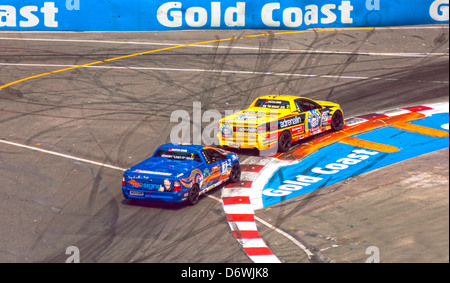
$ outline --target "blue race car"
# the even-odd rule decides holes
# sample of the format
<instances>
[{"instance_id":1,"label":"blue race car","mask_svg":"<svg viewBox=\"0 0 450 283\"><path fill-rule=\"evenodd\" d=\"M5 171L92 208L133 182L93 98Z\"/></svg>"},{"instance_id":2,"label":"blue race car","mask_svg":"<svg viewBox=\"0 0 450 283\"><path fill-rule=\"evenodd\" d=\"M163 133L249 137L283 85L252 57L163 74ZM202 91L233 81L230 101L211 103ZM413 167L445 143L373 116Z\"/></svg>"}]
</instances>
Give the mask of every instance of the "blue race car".
<instances>
[{"instance_id":1,"label":"blue race car","mask_svg":"<svg viewBox=\"0 0 450 283\"><path fill-rule=\"evenodd\" d=\"M151 157L125 171L123 178L122 187L123 194L126 199L132 199L162 201L170 203L177 203L187 201L190 205L194 205L199 201L199 196L227 181L236 182L240 181L241 170L237 154L224 150L206 146L196 145L184 145L169 143L159 147Z\"/></svg>"}]
</instances>

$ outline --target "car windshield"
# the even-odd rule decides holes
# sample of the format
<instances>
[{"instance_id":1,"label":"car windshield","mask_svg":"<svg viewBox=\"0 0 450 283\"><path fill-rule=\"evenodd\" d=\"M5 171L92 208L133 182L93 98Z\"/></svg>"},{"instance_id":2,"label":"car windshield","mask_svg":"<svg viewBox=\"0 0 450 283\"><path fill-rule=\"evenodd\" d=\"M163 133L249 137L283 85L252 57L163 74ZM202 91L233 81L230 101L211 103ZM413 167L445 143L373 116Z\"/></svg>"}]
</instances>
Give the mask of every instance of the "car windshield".
<instances>
[{"instance_id":1,"label":"car windshield","mask_svg":"<svg viewBox=\"0 0 450 283\"><path fill-rule=\"evenodd\" d=\"M255 107L267 108L274 109L290 109L290 105L289 101L279 100L272 100L264 99L260 99L256 102Z\"/></svg>"},{"instance_id":2,"label":"car windshield","mask_svg":"<svg viewBox=\"0 0 450 283\"><path fill-rule=\"evenodd\" d=\"M179 160L183 161L188 160L192 160L200 162L200 158L198 154L194 152L190 152L183 150L172 149L168 150L158 150L156 154L155 153L155 157L160 157L169 159L174 160Z\"/></svg>"}]
</instances>

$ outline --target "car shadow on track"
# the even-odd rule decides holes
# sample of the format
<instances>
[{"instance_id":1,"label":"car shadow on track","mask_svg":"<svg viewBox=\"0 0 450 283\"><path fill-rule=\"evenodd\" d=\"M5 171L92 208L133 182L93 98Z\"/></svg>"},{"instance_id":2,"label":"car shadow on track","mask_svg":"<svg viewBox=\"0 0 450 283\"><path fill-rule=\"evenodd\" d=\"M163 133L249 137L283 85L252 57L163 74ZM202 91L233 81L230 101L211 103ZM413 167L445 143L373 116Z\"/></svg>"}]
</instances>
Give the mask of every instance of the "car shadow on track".
<instances>
[{"instance_id":1,"label":"car shadow on track","mask_svg":"<svg viewBox=\"0 0 450 283\"><path fill-rule=\"evenodd\" d=\"M167 210L172 210L174 211L182 209L188 206L190 206L186 203L167 203L163 201L147 201L143 200L127 199L123 199L121 203L122 205L131 206L162 209Z\"/></svg>"},{"instance_id":2,"label":"car shadow on track","mask_svg":"<svg viewBox=\"0 0 450 283\"><path fill-rule=\"evenodd\" d=\"M223 149L243 156L264 157L270 157L274 158L278 157L282 155L287 155L292 152L296 150L299 146L305 145L309 143L333 132L332 130L329 130L303 139L298 141L293 142L290 149L288 151L284 152L280 152L270 151L264 152L257 149L242 149L227 147L220 147Z\"/></svg>"}]
</instances>

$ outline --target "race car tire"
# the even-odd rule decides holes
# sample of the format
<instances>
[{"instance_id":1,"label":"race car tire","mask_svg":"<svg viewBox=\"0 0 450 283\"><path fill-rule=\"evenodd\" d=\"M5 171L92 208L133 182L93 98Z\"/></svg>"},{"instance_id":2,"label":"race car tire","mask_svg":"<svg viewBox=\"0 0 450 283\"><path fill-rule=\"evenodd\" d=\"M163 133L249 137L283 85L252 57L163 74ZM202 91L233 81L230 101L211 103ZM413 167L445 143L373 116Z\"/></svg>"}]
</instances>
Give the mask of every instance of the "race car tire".
<instances>
[{"instance_id":1,"label":"race car tire","mask_svg":"<svg viewBox=\"0 0 450 283\"><path fill-rule=\"evenodd\" d=\"M284 131L280 136L278 140L278 151L281 152L285 152L289 150L292 144L292 137L290 132L288 131Z\"/></svg>"},{"instance_id":2,"label":"race car tire","mask_svg":"<svg viewBox=\"0 0 450 283\"><path fill-rule=\"evenodd\" d=\"M197 184L194 184L191 188L188 197L188 203L193 206L194 205L198 203L199 199L199 188Z\"/></svg>"},{"instance_id":3,"label":"race car tire","mask_svg":"<svg viewBox=\"0 0 450 283\"><path fill-rule=\"evenodd\" d=\"M231 183L235 183L240 181L241 175L241 170L240 166L238 162L235 162L232 167L230 174L230 176L229 180Z\"/></svg>"},{"instance_id":4,"label":"race car tire","mask_svg":"<svg viewBox=\"0 0 450 283\"><path fill-rule=\"evenodd\" d=\"M344 121L342 112L338 110L339 111L335 111L332 117L331 122L331 126L334 131L338 131L342 129L344 125Z\"/></svg>"}]
</instances>

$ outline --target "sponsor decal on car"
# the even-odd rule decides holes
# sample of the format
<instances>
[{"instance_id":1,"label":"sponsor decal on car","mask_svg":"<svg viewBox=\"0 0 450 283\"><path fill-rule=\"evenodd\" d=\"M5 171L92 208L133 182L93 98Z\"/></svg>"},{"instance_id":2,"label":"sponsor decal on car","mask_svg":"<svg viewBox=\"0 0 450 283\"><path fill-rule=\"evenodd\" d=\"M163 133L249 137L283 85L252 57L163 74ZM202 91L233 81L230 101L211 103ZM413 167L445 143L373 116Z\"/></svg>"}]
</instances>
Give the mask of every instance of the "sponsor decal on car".
<instances>
[{"instance_id":1,"label":"sponsor decal on car","mask_svg":"<svg viewBox=\"0 0 450 283\"><path fill-rule=\"evenodd\" d=\"M302 123L302 120L301 115L297 115L297 116L286 118L279 121L279 129L282 129L298 125Z\"/></svg>"},{"instance_id":2,"label":"sponsor decal on car","mask_svg":"<svg viewBox=\"0 0 450 283\"><path fill-rule=\"evenodd\" d=\"M321 118L320 113L316 110L310 110L308 116L308 125L309 133L312 134L317 133L321 131Z\"/></svg>"},{"instance_id":3,"label":"sponsor decal on car","mask_svg":"<svg viewBox=\"0 0 450 283\"><path fill-rule=\"evenodd\" d=\"M156 175L168 176L172 176L172 173L164 172L153 171L141 170L136 170L133 172L138 173L142 173Z\"/></svg>"},{"instance_id":4,"label":"sponsor decal on car","mask_svg":"<svg viewBox=\"0 0 450 283\"><path fill-rule=\"evenodd\" d=\"M226 138L230 138L233 137L233 130L231 126L227 124L225 124L221 126L221 132L222 136Z\"/></svg>"}]
</instances>

